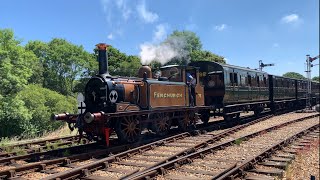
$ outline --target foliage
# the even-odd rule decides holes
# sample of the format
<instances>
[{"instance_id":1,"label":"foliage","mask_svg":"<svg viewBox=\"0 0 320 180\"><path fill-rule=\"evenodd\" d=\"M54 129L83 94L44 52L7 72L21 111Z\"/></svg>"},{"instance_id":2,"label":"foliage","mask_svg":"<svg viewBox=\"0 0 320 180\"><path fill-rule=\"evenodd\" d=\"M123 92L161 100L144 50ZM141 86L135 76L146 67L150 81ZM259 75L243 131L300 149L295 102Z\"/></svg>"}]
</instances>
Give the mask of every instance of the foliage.
<instances>
[{"instance_id":1,"label":"foliage","mask_svg":"<svg viewBox=\"0 0 320 180\"><path fill-rule=\"evenodd\" d=\"M107 52L108 50L108 59L109 71L111 75L130 76L137 76L137 72L139 68L141 65L139 57L135 56L128 56L124 53L121 52L117 49L111 46L109 46Z\"/></svg>"},{"instance_id":2,"label":"foliage","mask_svg":"<svg viewBox=\"0 0 320 180\"><path fill-rule=\"evenodd\" d=\"M178 31L176 30L170 35L168 37L163 43L168 43L175 42L175 40L181 40L183 41L182 45L183 43L182 49L179 49L179 51L185 52L186 50L187 54L180 57L176 57L169 61L166 65L171 64L186 65L189 61L193 62L194 61L212 61L221 63L225 63L225 61L223 57L210 52L206 50L202 50L202 44L200 39L194 32L188 31ZM157 67L158 65L159 64L155 63L151 66L153 66Z\"/></svg>"},{"instance_id":3,"label":"foliage","mask_svg":"<svg viewBox=\"0 0 320 180\"><path fill-rule=\"evenodd\" d=\"M294 72L288 72L284 74L283 73L283 77L293 78L298 79L302 79L302 80L306 79L304 76L298 73Z\"/></svg>"},{"instance_id":4,"label":"foliage","mask_svg":"<svg viewBox=\"0 0 320 180\"><path fill-rule=\"evenodd\" d=\"M316 76L312 78L313 81L317 81L320 82L320 77L318 76Z\"/></svg>"},{"instance_id":5,"label":"foliage","mask_svg":"<svg viewBox=\"0 0 320 180\"><path fill-rule=\"evenodd\" d=\"M27 85L26 88L18 93L17 97L23 101L24 101L24 105L28 110L31 116L28 122L28 125L33 128L23 133L29 136L41 134L47 131L51 131L56 129L62 126L63 124L59 122L51 122L50 117L52 113L58 113L65 112L74 113L76 110L76 99L72 97L66 97L58 93L48 89L40 87L39 85Z\"/></svg>"},{"instance_id":6,"label":"foliage","mask_svg":"<svg viewBox=\"0 0 320 180\"><path fill-rule=\"evenodd\" d=\"M26 131L32 131L33 128L31 124L29 123L32 117L32 116L26 107L24 106L24 102L16 96L11 96L1 97L0 95L0 125L1 123L0 130L0 137L5 137L14 135L18 135L22 134Z\"/></svg>"},{"instance_id":7,"label":"foliage","mask_svg":"<svg viewBox=\"0 0 320 180\"><path fill-rule=\"evenodd\" d=\"M117 70L117 74L121 75L122 76L133 76L137 77L138 73L138 70L141 66L140 59L136 56L127 56L126 61L122 62L118 71Z\"/></svg>"},{"instance_id":8,"label":"foliage","mask_svg":"<svg viewBox=\"0 0 320 180\"><path fill-rule=\"evenodd\" d=\"M202 50L195 50L197 51L192 51L191 54L191 61L208 61L221 63L225 64L226 63L223 57L212 53L210 51Z\"/></svg>"},{"instance_id":9,"label":"foliage","mask_svg":"<svg viewBox=\"0 0 320 180\"><path fill-rule=\"evenodd\" d=\"M182 39L186 42L185 43L184 49L190 52L197 50L201 50L202 48L202 44L199 37L193 32L191 31L179 31L175 30L165 41L166 42L170 41L170 39Z\"/></svg>"},{"instance_id":10,"label":"foliage","mask_svg":"<svg viewBox=\"0 0 320 180\"><path fill-rule=\"evenodd\" d=\"M4 30L0 30L0 80L1 78L0 85L0 94L5 95L3 96L11 95L19 91L28 83L28 79L32 76L34 67L36 66L36 62L37 58L33 53L24 49L24 47L20 46L20 41L16 40L14 37L13 31L6 29Z\"/></svg>"},{"instance_id":11,"label":"foliage","mask_svg":"<svg viewBox=\"0 0 320 180\"><path fill-rule=\"evenodd\" d=\"M32 76L29 80L29 83L44 84L44 79L45 81L43 74L45 69L44 65L47 55L49 48L47 44L41 41L29 41L27 45L26 44L25 49L34 53L37 57L36 65L34 68L34 72Z\"/></svg>"},{"instance_id":12,"label":"foliage","mask_svg":"<svg viewBox=\"0 0 320 180\"><path fill-rule=\"evenodd\" d=\"M76 78L86 77L92 74L92 70L96 70L98 66L93 54L91 54L85 51L82 46L78 46L71 43L63 39L55 38L48 43L44 43L39 41L31 41L26 45L26 49L31 50L38 58L38 64L37 68L39 69L38 73L35 77L47 77L42 80L40 79L33 80L33 82L42 82L43 87L50 88L48 89L54 90L64 95L71 95L75 85Z\"/></svg>"}]
</instances>

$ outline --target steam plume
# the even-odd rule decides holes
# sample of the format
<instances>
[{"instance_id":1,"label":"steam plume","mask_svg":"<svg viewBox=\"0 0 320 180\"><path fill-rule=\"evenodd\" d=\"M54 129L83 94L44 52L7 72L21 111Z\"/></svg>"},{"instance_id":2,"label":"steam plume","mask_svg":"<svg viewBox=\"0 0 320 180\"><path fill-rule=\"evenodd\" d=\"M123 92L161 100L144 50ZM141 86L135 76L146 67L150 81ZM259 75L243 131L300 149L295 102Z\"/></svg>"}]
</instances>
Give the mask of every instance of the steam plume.
<instances>
[{"instance_id":1,"label":"steam plume","mask_svg":"<svg viewBox=\"0 0 320 180\"><path fill-rule=\"evenodd\" d=\"M140 53L141 63L147 65L145 64L149 64L153 61L156 61L161 63L162 65L166 63L175 58L180 58L188 60L189 56L189 52L186 49L186 42L183 38L175 37L171 37L164 42L159 44L143 43L145 44L140 45Z\"/></svg>"}]
</instances>

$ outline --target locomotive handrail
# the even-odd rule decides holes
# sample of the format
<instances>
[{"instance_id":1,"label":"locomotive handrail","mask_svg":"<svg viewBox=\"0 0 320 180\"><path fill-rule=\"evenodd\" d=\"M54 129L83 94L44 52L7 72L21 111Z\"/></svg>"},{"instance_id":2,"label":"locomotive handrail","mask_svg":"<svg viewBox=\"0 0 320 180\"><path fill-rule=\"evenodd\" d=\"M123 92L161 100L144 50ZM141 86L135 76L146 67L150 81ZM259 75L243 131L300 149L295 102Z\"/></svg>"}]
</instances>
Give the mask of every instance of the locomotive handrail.
<instances>
[{"instance_id":1,"label":"locomotive handrail","mask_svg":"<svg viewBox=\"0 0 320 180\"><path fill-rule=\"evenodd\" d=\"M123 81L115 82L117 81L112 81L112 84L131 84L138 85L142 85L145 83L141 82L127 82Z\"/></svg>"}]
</instances>

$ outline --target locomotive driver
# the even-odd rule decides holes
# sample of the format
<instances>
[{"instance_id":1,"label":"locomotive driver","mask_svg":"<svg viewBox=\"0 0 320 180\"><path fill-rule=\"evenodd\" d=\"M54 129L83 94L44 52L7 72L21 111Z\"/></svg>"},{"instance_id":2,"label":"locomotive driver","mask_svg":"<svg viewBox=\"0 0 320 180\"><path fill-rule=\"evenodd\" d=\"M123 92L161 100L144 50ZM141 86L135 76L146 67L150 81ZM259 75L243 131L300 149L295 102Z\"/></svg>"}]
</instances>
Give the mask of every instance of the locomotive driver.
<instances>
[{"instance_id":1,"label":"locomotive driver","mask_svg":"<svg viewBox=\"0 0 320 180\"><path fill-rule=\"evenodd\" d=\"M195 106L195 92L196 80L195 75L196 74L192 73L193 74L187 73L187 84L189 85L190 103L191 106Z\"/></svg>"}]
</instances>

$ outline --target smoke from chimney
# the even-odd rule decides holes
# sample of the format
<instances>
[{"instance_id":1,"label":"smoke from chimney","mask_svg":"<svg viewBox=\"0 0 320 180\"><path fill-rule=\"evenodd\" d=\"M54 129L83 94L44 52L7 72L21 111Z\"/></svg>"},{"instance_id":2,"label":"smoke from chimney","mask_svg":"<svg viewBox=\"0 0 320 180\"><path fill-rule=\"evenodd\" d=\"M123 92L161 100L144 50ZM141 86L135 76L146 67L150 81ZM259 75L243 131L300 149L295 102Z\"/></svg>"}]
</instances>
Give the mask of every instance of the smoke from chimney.
<instances>
[{"instance_id":1,"label":"smoke from chimney","mask_svg":"<svg viewBox=\"0 0 320 180\"><path fill-rule=\"evenodd\" d=\"M186 49L186 42L183 38L177 37L173 37L175 38L170 38L165 41L165 42L158 44L145 43L141 45L140 46L140 52L139 54L141 59L141 63L145 65L149 64L153 61L156 61L161 63L162 65L168 62L174 58L182 58L188 60L189 60L189 53Z\"/></svg>"}]
</instances>

